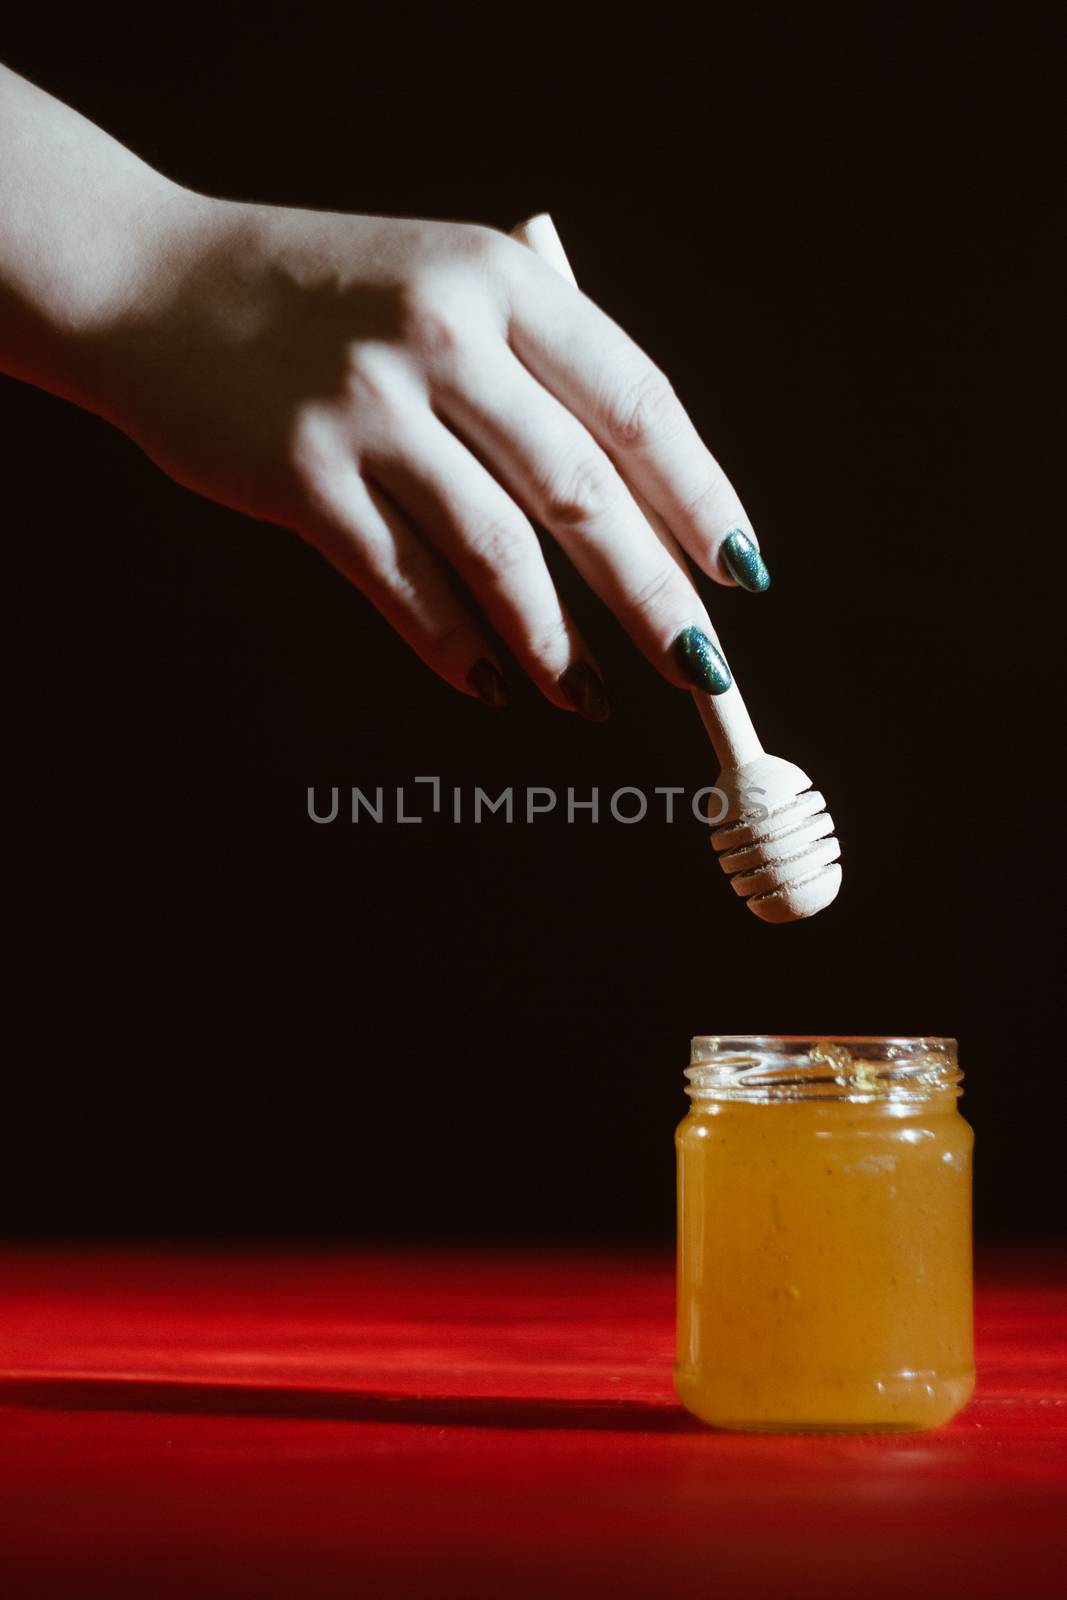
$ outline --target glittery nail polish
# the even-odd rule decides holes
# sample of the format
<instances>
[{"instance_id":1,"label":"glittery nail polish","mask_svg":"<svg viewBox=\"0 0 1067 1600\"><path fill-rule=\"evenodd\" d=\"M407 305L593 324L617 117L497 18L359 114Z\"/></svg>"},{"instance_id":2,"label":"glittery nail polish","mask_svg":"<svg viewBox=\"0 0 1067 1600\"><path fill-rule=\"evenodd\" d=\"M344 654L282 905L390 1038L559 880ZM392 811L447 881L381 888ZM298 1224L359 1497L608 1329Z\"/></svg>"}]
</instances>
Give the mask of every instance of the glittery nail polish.
<instances>
[{"instance_id":1,"label":"glittery nail polish","mask_svg":"<svg viewBox=\"0 0 1067 1600\"><path fill-rule=\"evenodd\" d=\"M695 626L689 626L678 635L673 646L675 655L683 671L696 688L713 695L721 694L730 688L733 680L729 669L721 653L703 631Z\"/></svg>"},{"instance_id":2,"label":"glittery nail polish","mask_svg":"<svg viewBox=\"0 0 1067 1600\"><path fill-rule=\"evenodd\" d=\"M505 681L496 667L486 658L480 658L468 672L466 680L469 686L483 703L493 709L502 709L508 706L509 698Z\"/></svg>"},{"instance_id":3,"label":"glittery nail polish","mask_svg":"<svg viewBox=\"0 0 1067 1600\"><path fill-rule=\"evenodd\" d=\"M568 700L586 719L599 722L606 720L610 714L610 707L604 684L594 671L586 663L576 663L567 669L558 680L561 689Z\"/></svg>"},{"instance_id":4,"label":"glittery nail polish","mask_svg":"<svg viewBox=\"0 0 1067 1600\"><path fill-rule=\"evenodd\" d=\"M739 586L750 592L763 593L770 585L770 576L765 563L753 539L740 528L735 528L726 535L720 551L723 566Z\"/></svg>"}]
</instances>

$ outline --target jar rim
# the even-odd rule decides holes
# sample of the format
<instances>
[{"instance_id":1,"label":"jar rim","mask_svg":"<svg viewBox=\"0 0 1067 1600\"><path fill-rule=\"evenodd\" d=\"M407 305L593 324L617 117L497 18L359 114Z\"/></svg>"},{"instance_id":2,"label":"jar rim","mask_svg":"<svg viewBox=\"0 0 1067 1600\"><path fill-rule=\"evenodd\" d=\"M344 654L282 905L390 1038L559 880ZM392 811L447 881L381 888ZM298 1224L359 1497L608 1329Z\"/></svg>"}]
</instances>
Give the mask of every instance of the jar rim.
<instances>
[{"instance_id":1,"label":"jar rim","mask_svg":"<svg viewBox=\"0 0 1067 1600\"><path fill-rule=\"evenodd\" d=\"M852 1044L874 1044L904 1046L957 1047L957 1039L950 1036L881 1036L815 1034L795 1035L740 1034L724 1035L694 1035L691 1042L693 1047L706 1043L725 1044L784 1043L817 1044L821 1043Z\"/></svg>"},{"instance_id":2,"label":"jar rim","mask_svg":"<svg viewBox=\"0 0 1067 1600\"><path fill-rule=\"evenodd\" d=\"M695 1101L720 1100L770 1101L788 1099L834 1099L858 1102L887 1101L918 1103L942 1096L959 1096L962 1077L957 1061L957 1041L946 1036L720 1035L699 1035L692 1038L687 1093Z\"/></svg>"}]
</instances>

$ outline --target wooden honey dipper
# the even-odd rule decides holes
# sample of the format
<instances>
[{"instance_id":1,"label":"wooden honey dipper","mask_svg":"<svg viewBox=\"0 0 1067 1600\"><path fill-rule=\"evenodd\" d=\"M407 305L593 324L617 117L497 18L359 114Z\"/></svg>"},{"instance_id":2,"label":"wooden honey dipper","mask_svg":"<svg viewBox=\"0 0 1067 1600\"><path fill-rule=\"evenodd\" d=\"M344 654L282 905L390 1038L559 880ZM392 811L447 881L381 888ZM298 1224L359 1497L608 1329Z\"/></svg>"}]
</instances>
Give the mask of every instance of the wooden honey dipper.
<instances>
[{"instance_id":1,"label":"wooden honey dipper","mask_svg":"<svg viewBox=\"0 0 1067 1600\"><path fill-rule=\"evenodd\" d=\"M715 696L693 689L693 699L722 768L715 783L728 804L710 838L734 890L758 918L771 923L796 921L813 915L834 900L841 886L840 847L823 797L800 767L764 751L735 680L727 691ZM542 213L513 228L512 235L572 283L577 284L551 217ZM654 532L675 560L688 572L686 558L665 524L631 487L633 496Z\"/></svg>"}]
</instances>

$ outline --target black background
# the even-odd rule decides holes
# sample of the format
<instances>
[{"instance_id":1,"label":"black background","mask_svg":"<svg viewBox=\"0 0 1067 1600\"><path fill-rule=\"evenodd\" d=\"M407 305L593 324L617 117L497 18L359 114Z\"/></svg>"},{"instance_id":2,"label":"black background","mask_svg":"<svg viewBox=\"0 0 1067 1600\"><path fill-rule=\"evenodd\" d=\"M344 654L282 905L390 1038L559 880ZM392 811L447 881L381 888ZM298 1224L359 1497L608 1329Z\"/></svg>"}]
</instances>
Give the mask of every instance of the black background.
<instances>
[{"instance_id":1,"label":"black background","mask_svg":"<svg viewBox=\"0 0 1067 1600\"><path fill-rule=\"evenodd\" d=\"M616 710L604 729L555 712L524 684L499 719L439 683L319 558L283 530L250 523L178 489L105 424L28 387L0 384L9 688L5 1121L0 1231L31 1234L667 1235L672 1226L672 1144L689 1035L709 1031L956 1033L979 1144L977 1215L983 1231L1052 1232L1063 1223L1064 1086L1059 1004L1060 700L1052 681L1063 638L1056 572L1064 495L1046 463L1059 444L1047 350L1060 302L1054 207L1057 132L1048 34L1015 10L982 22L975 7L871 10L845 26L809 9L683 9L215 6L208 12L39 7L5 26L0 57L108 128L177 180L210 193L277 203L511 224L538 208L552 210L581 282L665 367L747 501L775 579L767 597L711 589L710 606L767 747L802 763L828 795L845 848L842 897L812 923L768 929L734 902L697 824L313 826L305 812L307 786L396 784L437 773L447 785L699 786L716 771L686 697L662 684L567 571L559 577L602 658Z\"/></svg>"}]
</instances>

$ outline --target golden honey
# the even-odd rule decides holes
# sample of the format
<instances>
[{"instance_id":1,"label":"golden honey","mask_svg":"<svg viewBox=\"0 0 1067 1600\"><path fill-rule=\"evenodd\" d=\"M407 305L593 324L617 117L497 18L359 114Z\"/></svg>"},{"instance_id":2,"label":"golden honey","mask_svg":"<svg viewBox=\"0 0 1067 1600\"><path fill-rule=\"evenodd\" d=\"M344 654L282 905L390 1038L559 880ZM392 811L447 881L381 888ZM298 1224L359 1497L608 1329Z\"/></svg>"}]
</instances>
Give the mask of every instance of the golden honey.
<instances>
[{"instance_id":1,"label":"golden honey","mask_svg":"<svg viewBox=\"0 0 1067 1600\"><path fill-rule=\"evenodd\" d=\"M683 1404L702 1420L722 1427L774 1431L907 1431L937 1426L963 1407L973 1388L971 1225L971 1130L961 1113L954 1040L793 1039L737 1036L694 1040L689 1089L692 1109L678 1128L678 1353L674 1382Z\"/></svg>"}]
</instances>

